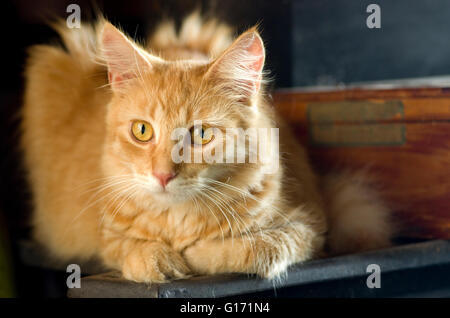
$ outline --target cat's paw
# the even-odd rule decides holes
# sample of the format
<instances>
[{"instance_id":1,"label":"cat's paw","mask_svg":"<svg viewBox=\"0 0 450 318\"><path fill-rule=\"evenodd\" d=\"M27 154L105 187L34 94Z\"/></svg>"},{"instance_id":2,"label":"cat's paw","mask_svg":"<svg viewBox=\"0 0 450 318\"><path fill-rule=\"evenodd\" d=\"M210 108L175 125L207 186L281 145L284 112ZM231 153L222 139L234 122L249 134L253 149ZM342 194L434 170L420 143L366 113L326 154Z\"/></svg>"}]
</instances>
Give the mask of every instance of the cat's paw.
<instances>
[{"instance_id":1,"label":"cat's paw","mask_svg":"<svg viewBox=\"0 0 450 318\"><path fill-rule=\"evenodd\" d=\"M251 253L249 264L248 263L249 273L255 274L260 277L271 280L278 280L287 274L287 269L294 261L294 257L285 248L261 241L256 243L255 246Z\"/></svg>"},{"instance_id":2,"label":"cat's paw","mask_svg":"<svg viewBox=\"0 0 450 318\"><path fill-rule=\"evenodd\" d=\"M191 269L198 274L211 274L236 272L240 273L253 274L263 278L279 280L286 274L288 267L296 261L295 256L291 254L289 250L274 244L269 244L263 240L249 241L236 240L234 243L228 242L222 243L218 241L201 241L189 247L184 251L183 256Z\"/></svg>"},{"instance_id":3,"label":"cat's paw","mask_svg":"<svg viewBox=\"0 0 450 318\"><path fill-rule=\"evenodd\" d=\"M168 246L160 243L153 243L149 242L130 252L125 258L122 267L122 274L126 279L138 282L155 283L163 283L175 279L181 279L189 277L190 270L181 255Z\"/></svg>"},{"instance_id":4,"label":"cat's paw","mask_svg":"<svg viewBox=\"0 0 450 318\"><path fill-rule=\"evenodd\" d=\"M293 263L286 259L273 260L261 259L258 265L254 267L255 274L262 278L273 280L279 280L286 276L288 267Z\"/></svg>"}]
</instances>

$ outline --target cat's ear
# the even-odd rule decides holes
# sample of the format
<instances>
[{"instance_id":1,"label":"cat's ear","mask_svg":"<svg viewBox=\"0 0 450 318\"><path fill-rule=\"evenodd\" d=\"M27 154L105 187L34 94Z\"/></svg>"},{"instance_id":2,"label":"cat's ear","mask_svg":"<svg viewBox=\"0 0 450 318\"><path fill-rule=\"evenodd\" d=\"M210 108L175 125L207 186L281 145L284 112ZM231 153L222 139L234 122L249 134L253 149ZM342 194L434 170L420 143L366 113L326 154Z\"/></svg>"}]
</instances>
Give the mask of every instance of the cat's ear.
<instances>
[{"instance_id":1,"label":"cat's ear","mask_svg":"<svg viewBox=\"0 0 450 318\"><path fill-rule=\"evenodd\" d=\"M100 46L103 58L106 62L108 67L108 75L109 81L113 89L121 86L126 80L135 78L150 70L155 63L162 62L162 60L157 57L151 55L130 40L120 31L111 24L106 21L99 35Z\"/></svg>"},{"instance_id":2,"label":"cat's ear","mask_svg":"<svg viewBox=\"0 0 450 318\"><path fill-rule=\"evenodd\" d=\"M243 33L235 40L233 44L212 63L207 72L207 76L213 77L218 80L219 84L229 91L231 95L241 99L246 99L251 100L259 92L263 78L263 70L265 58L265 50L263 42L255 27Z\"/></svg>"}]
</instances>

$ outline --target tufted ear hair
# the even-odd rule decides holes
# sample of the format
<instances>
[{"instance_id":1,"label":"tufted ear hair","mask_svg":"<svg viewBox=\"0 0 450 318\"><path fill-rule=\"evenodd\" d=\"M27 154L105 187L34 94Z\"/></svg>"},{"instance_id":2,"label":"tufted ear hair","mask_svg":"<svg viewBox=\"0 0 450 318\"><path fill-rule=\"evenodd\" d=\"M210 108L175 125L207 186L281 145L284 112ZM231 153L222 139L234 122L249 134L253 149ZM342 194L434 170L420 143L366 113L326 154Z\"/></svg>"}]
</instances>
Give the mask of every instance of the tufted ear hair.
<instances>
[{"instance_id":1,"label":"tufted ear hair","mask_svg":"<svg viewBox=\"0 0 450 318\"><path fill-rule=\"evenodd\" d=\"M214 78L223 83L224 88L229 90L230 94L240 99L252 100L253 97L257 95L261 87L261 83L263 79L263 70L265 58L265 50L263 42L255 27L253 27L238 37L229 48L211 64L207 72L207 76Z\"/></svg>"},{"instance_id":2,"label":"tufted ear hair","mask_svg":"<svg viewBox=\"0 0 450 318\"><path fill-rule=\"evenodd\" d=\"M106 62L108 67L108 75L109 81L113 90L119 88L126 80L138 77L143 73L149 71L155 63L161 63L164 61L156 56L153 56L140 47L128 38L120 31L110 23L106 22L105 23L99 34L99 40L102 56Z\"/></svg>"}]
</instances>

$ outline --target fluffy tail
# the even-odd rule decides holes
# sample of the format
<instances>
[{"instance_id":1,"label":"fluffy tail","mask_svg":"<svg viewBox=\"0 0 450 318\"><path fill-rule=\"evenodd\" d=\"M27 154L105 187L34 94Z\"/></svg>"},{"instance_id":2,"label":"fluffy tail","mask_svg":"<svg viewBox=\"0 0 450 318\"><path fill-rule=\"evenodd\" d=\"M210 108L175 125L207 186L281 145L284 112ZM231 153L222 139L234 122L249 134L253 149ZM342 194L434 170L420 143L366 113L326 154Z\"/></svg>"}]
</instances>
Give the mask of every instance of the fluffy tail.
<instances>
[{"instance_id":1,"label":"fluffy tail","mask_svg":"<svg viewBox=\"0 0 450 318\"><path fill-rule=\"evenodd\" d=\"M101 60L98 53L97 35L102 28L105 22L105 18L99 17L95 24L83 24L81 28L68 28L65 21L61 20L50 24L60 36L64 46L69 54L73 59L84 71L93 68L98 68L99 64L101 64Z\"/></svg>"},{"instance_id":2,"label":"fluffy tail","mask_svg":"<svg viewBox=\"0 0 450 318\"><path fill-rule=\"evenodd\" d=\"M331 254L340 254L351 253L380 248L387 247L391 244L391 238L393 234L393 227L390 217L389 209L383 202L374 188L370 186L370 179L366 173L360 172L358 173L345 173L338 175L331 175L324 178L324 192L327 205L327 211L329 219L329 228L328 247Z\"/></svg>"},{"instance_id":3,"label":"fluffy tail","mask_svg":"<svg viewBox=\"0 0 450 318\"><path fill-rule=\"evenodd\" d=\"M201 17L200 13L196 11L185 18L178 33L173 21L165 21L160 24L149 39L147 48L160 52L172 50L187 50L200 53L209 57L213 57L217 56L230 46L232 42L232 30L228 25L221 23L214 19L210 19L206 20Z\"/></svg>"}]
</instances>

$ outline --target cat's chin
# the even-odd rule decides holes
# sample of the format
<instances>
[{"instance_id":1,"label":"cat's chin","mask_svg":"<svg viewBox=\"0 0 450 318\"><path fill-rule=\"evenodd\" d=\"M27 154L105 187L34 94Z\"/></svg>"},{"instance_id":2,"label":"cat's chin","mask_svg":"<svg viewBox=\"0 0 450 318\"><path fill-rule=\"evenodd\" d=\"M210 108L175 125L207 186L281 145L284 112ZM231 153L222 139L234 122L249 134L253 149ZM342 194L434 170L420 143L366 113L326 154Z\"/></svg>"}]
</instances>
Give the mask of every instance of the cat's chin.
<instances>
[{"instance_id":1,"label":"cat's chin","mask_svg":"<svg viewBox=\"0 0 450 318\"><path fill-rule=\"evenodd\" d=\"M155 202L158 203L168 206L176 205L180 204L185 203L191 199L184 193L180 193L175 191L165 190L161 190L159 191L153 192L151 195Z\"/></svg>"}]
</instances>

